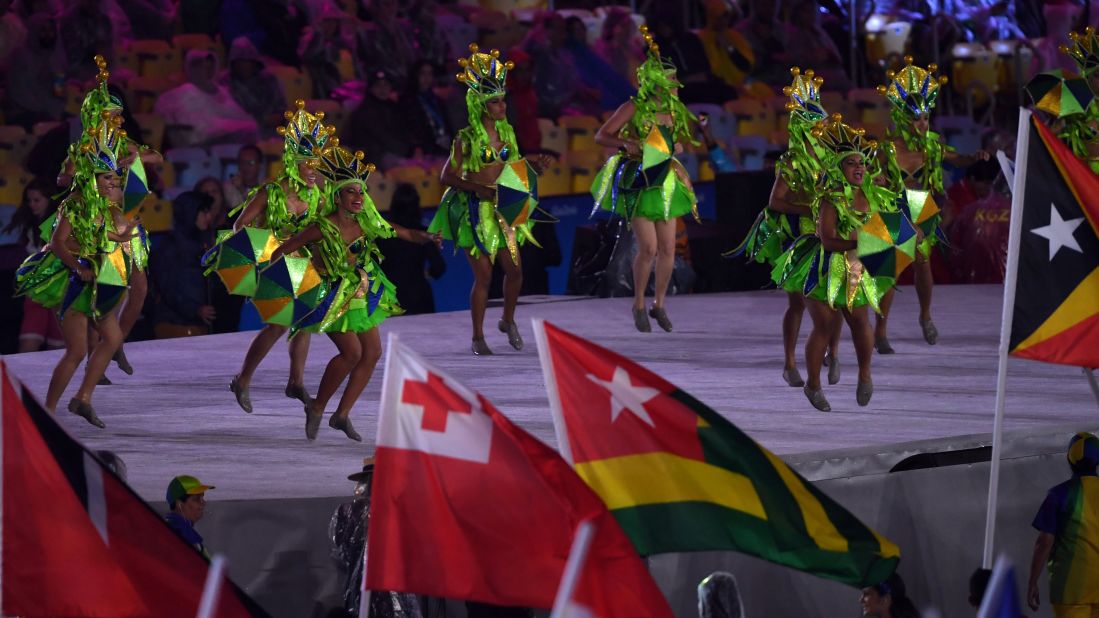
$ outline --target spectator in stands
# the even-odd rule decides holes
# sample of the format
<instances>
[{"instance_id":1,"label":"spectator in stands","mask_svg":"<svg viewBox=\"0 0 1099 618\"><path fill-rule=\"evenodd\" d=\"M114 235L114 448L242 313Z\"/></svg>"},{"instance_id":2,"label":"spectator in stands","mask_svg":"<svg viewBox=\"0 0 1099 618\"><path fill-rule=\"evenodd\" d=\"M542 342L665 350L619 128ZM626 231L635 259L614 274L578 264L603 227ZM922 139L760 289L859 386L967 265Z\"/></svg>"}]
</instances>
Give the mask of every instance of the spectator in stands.
<instances>
[{"instance_id":1,"label":"spectator in stands","mask_svg":"<svg viewBox=\"0 0 1099 618\"><path fill-rule=\"evenodd\" d=\"M188 81L180 86L163 93L155 103L154 112L162 116L168 124L186 125L189 130L175 132L173 146L202 146L220 143L251 142L256 140L258 127L255 120L235 102L227 89L218 85L214 80L217 68L217 58L208 50L192 49L186 55L184 67Z\"/></svg>"},{"instance_id":2,"label":"spectator in stands","mask_svg":"<svg viewBox=\"0 0 1099 618\"><path fill-rule=\"evenodd\" d=\"M911 600L907 597L905 585L899 574L895 573L881 583L862 589L860 602L864 616L871 616L875 618L919 618L920 614Z\"/></svg>"},{"instance_id":3,"label":"spectator in stands","mask_svg":"<svg viewBox=\"0 0 1099 618\"><path fill-rule=\"evenodd\" d=\"M24 189L21 202L8 225L2 230L3 234L15 233L29 256L39 251L46 245L40 226L57 210L57 203L50 198L56 191L53 182L44 178L35 178ZM63 335L55 312L33 301L28 297L23 300L23 314L19 337L19 345L18 349L19 353L38 351L42 349L56 349L64 346Z\"/></svg>"},{"instance_id":4,"label":"spectator in stands","mask_svg":"<svg viewBox=\"0 0 1099 618\"><path fill-rule=\"evenodd\" d=\"M1000 173L999 163L991 160L976 161L968 167L962 180L953 184L946 192L947 202L943 212L942 226L948 230L955 218L974 202L987 198L992 191L994 183Z\"/></svg>"},{"instance_id":5,"label":"spectator in stands","mask_svg":"<svg viewBox=\"0 0 1099 618\"><path fill-rule=\"evenodd\" d=\"M577 68L577 74L587 87L600 93L599 106L603 111L613 110L626 101L635 91L633 85L600 57L587 43L587 27L582 19L574 15L566 18L566 28L567 34L565 46L572 58L573 66Z\"/></svg>"},{"instance_id":6,"label":"spectator in stands","mask_svg":"<svg viewBox=\"0 0 1099 618\"><path fill-rule=\"evenodd\" d=\"M1035 542L1031 563L1027 595L1027 602L1031 609L1037 611L1040 603L1038 584L1039 576L1048 562L1050 573L1050 597L1054 617L1093 616L1099 614L1099 478L1096 473L1099 462L1099 438L1092 434L1081 431L1070 440L1067 456L1072 475L1069 480L1050 489L1031 525L1040 532Z\"/></svg>"},{"instance_id":7,"label":"spectator in stands","mask_svg":"<svg viewBox=\"0 0 1099 618\"><path fill-rule=\"evenodd\" d=\"M638 29L629 12L621 7L613 7L605 16L600 37L595 46L595 52L636 88L637 84L636 71L645 58L645 53L638 33Z\"/></svg>"},{"instance_id":8,"label":"spectator in stands","mask_svg":"<svg viewBox=\"0 0 1099 618\"><path fill-rule=\"evenodd\" d=\"M394 99L394 91L392 85L392 77L384 71L377 71L372 75L366 96L349 117L346 143L356 145L366 153L366 160L374 163L382 170L398 165L410 154L410 143L405 127L401 125L402 113L398 104Z\"/></svg>"},{"instance_id":9,"label":"spectator in stands","mask_svg":"<svg viewBox=\"0 0 1099 618\"><path fill-rule=\"evenodd\" d=\"M138 38L149 39L170 39L176 32L176 28L178 13L177 1L169 0L117 0L119 6L128 18L132 32L137 34ZM185 2L181 4L190 4Z\"/></svg>"},{"instance_id":10,"label":"spectator in stands","mask_svg":"<svg viewBox=\"0 0 1099 618\"><path fill-rule=\"evenodd\" d=\"M193 191L199 192L204 194L211 198L212 202L211 211L211 222L210 229L214 230L226 228L228 207L222 187L222 183L218 178L211 176L207 176L196 182Z\"/></svg>"},{"instance_id":11,"label":"spectator in stands","mask_svg":"<svg viewBox=\"0 0 1099 618\"><path fill-rule=\"evenodd\" d=\"M445 66L452 62L453 55L448 38L444 33L440 31L436 17L437 0L419 0L410 7L409 15L412 37L417 49L419 59L428 61L436 66Z\"/></svg>"},{"instance_id":12,"label":"spectator in stands","mask_svg":"<svg viewBox=\"0 0 1099 618\"><path fill-rule=\"evenodd\" d=\"M599 111L598 102L601 96L598 90L587 86L577 78L579 70L565 45L568 39L566 19L556 12L545 12L524 41L523 48L531 56L533 64L533 85L538 97L540 117L553 118L569 114L580 114L597 115Z\"/></svg>"},{"instance_id":13,"label":"spectator in stands","mask_svg":"<svg viewBox=\"0 0 1099 618\"><path fill-rule=\"evenodd\" d=\"M60 17L60 32L68 60L69 76L81 80L90 80L99 70L93 59L98 54L106 58L109 64L113 64L114 50L125 37L128 24L123 13L121 18L111 11L106 0L77 0L68 5Z\"/></svg>"},{"instance_id":14,"label":"spectator in stands","mask_svg":"<svg viewBox=\"0 0 1099 618\"><path fill-rule=\"evenodd\" d=\"M58 28L56 20L52 15L41 13L32 16L28 21L30 34L11 56L12 63L7 72L7 123L19 124L29 128L34 123L61 119L64 113L65 99L63 81L67 66L64 50L58 39Z\"/></svg>"},{"instance_id":15,"label":"spectator in stands","mask_svg":"<svg viewBox=\"0 0 1099 618\"><path fill-rule=\"evenodd\" d=\"M205 492L216 488L202 484L196 477L185 475L174 477L168 487L166 494L166 500L169 506L170 512L166 515L165 520L172 529L185 541L209 560L210 556L194 526L204 515L206 501L204 496Z\"/></svg>"},{"instance_id":16,"label":"spectator in stands","mask_svg":"<svg viewBox=\"0 0 1099 618\"><path fill-rule=\"evenodd\" d=\"M538 121L538 97L533 85L533 76L531 56L518 47L512 47L505 56L514 63L515 69L508 74L507 111L509 122L514 129L520 152L530 154L544 153L541 146L541 131ZM565 153L553 153L559 155Z\"/></svg>"},{"instance_id":17,"label":"spectator in stands","mask_svg":"<svg viewBox=\"0 0 1099 618\"><path fill-rule=\"evenodd\" d=\"M397 0L371 0L370 5L373 20L364 27L359 29L358 38L359 61L361 66L360 75L372 75L379 71L386 71L395 82L404 83L408 69L417 58L415 42L406 23L398 17L399 5Z\"/></svg>"},{"instance_id":18,"label":"spectator in stands","mask_svg":"<svg viewBox=\"0 0 1099 618\"><path fill-rule=\"evenodd\" d=\"M278 78L266 69L265 64L258 51L251 41L245 37L239 37L233 41L228 54L228 69L221 77L220 82L223 87L227 87L233 98L242 109L252 116L260 127L272 127L281 123L283 111L287 108L286 99Z\"/></svg>"},{"instance_id":19,"label":"spectator in stands","mask_svg":"<svg viewBox=\"0 0 1099 618\"><path fill-rule=\"evenodd\" d=\"M412 66L405 91L400 98L400 109L403 115L402 122L409 136L414 153L418 152L417 158L428 157L445 157L448 153L453 137L453 131L450 125L445 104L442 99L435 94L434 88L437 78L435 65L426 60L419 60Z\"/></svg>"},{"instance_id":20,"label":"spectator in stands","mask_svg":"<svg viewBox=\"0 0 1099 618\"><path fill-rule=\"evenodd\" d=\"M1036 60L1039 67L1043 70L1061 69L1075 73L1078 69L1071 57L1058 51L1060 46L1071 44L1067 35L1075 29L1081 13L1081 9L1079 5L1067 2L1046 2L1041 9L1047 26L1045 36L1036 45L1038 51Z\"/></svg>"},{"instance_id":21,"label":"spectator in stands","mask_svg":"<svg viewBox=\"0 0 1099 618\"><path fill-rule=\"evenodd\" d=\"M707 103L720 104L737 96L735 90L714 76L700 38L684 26L682 7L674 3L661 3L655 8L647 21L652 25L651 31L660 49L662 56L671 59L677 67L678 80L682 85L679 94L681 101L686 104L697 103Z\"/></svg>"},{"instance_id":22,"label":"spectator in stands","mask_svg":"<svg viewBox=\"0 0 1099 618\"><path fill-rule=\"evenodd\" d=\"M237 157L237 170L223 185L223 192L226 208L230 210L243 203L251 191L261 184L264 168L264 157L259 147L254 144L246 144L239 149Z\"/></svg>"},{"instance_id":23,"label":"spectator in stands","mask_svg":"<svg viewBox=\"0 0 1099 618\"><path fill-rule=\"evenodd\" d=\"M706 22L699 35L708 60L714 74L727 84L739 90L745 86L748 76L755 66L756 58L747 40L732 27L735 16L734 9L737 7L728 0L707 0L705 4Z\"/></svg>"},{"instance_id":24,"label":"spectator in stands","mask_svg":"<svg viewBox=\"0 0 1099 618\"><path fill-rule=\"evenodd\" d=\"M749 16L738 23L735 28L749 43L756 56L768 60L756 64L750 74L751 78L773 87L780 87L789 81L789 66L796 64L794 56L787 52L787 46L789 42L788 32L778 18L778 0L751 0Z\"/></svg>"},{"instance_id":25,"label":"spectator in stands","mask_svg":"<svg viewBox=\"0 0 1099 618\"><path fill-rule=\"evenodd\" d=\"M157 339L208 334L217 314L209 299L208 281L204 275L200 260L209 244L214 202L209 196L198 191L188 191L176 198L172 204L173 226L171 232L156 244L150 262L156 300L154 329Z\"/></svg>"},{"instance_id":26,"label":"spectator in stands","mask_svg":"<svg viewBox=\"0 0 1099 618\"><path fill-rule=\"evenodd\" d=\"M20 48L27 37L27 30L20 16L12 10L12 0L0 0L0 75L4 72L8 66L9 60L13 53Z\"/></svg>"},{"instance_id":27,"label":"spectator in stands","mask_svg":"<svg viewBox=\"0 0 1099 618\"><path fill-rule=\"evenodd\" d=\"M971 575L969 581L969 591L968 602L971 607L975 609L979 608L981 604L988 586L992 573L991 569L981 568L977 568Z\"/></svg>"},{"instance_id":28,"label":"spectator in stands","mask_svg":"<svg viewBox=\"0 0 1099 618\"><path fill-rule=\"evenodd\" d=\"M339 64L342 52L347 52L354 59L356 48L356 38L345 31L342 25L350 19L343 11L331 4L324 4L314 26L306 27L298 47L298 53L301 59L303 68L312 80L314 97L321 99L330 98L332 93L344 82L339 70Z\"/></svg>"},{"instance_id":29,"label":"spectator in stands","mask_svg":"<svg viewBox=\"0 0 1099 618\"><path fill-rule=\"evenodd\" d=\"M399 304L407 314L434 313L435 307L432 290L427 278L438 279L445 273L446 265L437 246L433 243L411 243L395 238L377 240L378 246L385 258L381 265L386 277L396 286ZM409 229L424 230L419 194L413 184L401 183L395 189L386 219Z\"/></svg>"},{"instance_id":30,"label":"spectator in stands","mask_svg":"<svg viewBox=\"0 0 1099 618\"><path fill-rule=\"evenodd\" d=\"M828 89L846 92L853 86L843 67L843 57L835 43L821 25L821 14L816 0L802 0L795 4L790 17L790 24L785 51L791 59L805 59L801 62L811 63L817 74L824 78L824 83Z\"/></svg>"}]
</instances>

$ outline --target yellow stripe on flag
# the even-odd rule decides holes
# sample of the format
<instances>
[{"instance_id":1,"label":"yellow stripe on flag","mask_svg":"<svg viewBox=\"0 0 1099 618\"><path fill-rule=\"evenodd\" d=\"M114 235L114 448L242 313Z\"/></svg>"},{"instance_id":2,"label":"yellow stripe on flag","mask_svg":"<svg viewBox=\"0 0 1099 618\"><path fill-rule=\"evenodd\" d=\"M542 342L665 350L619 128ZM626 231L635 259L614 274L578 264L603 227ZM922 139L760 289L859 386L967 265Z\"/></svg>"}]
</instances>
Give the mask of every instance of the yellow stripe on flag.
<instances>
[{"instance_id":1,"label":"yellow stripe on flag","mask_svg":"<svg viewBox=\"0 0 1099 618\"><path fill-rule=\"evenodd\" d=\"M823 550L845 553L848 551L848 542L831 521L820 502L805 486L800 478L789 468L787 464L765 449L761 449L783 481L791 494L798 503L807 531L818 547Z\"/></svg>"},{"instance_id":2,"label":"yellow stripe on flag","mask_svg":"<svg viewBox=\"0 0 1099 618\"><path fill-rule=\"evenodd\" d=\"M1099 298L1099 267L1090 273L1069 295L1047 320L1028 337L1017 345L1012 351L1017 352L1042 342L1061 333L1086 319L1095 315L1099 309L1096 304L1096 298Z\"/></svg>"},{"instance_id":3,"label":"yellow stripe on flag","mask_svg":"<svg viewBox=\"0 0 1099 618\"><path fill-rule=\"evenodd\" d=\"M653 504L684 502L707 502L733 509L764 520L768 517L749 477L704 462L667 453L648 453L578 463L575 468L580 477L602 498L610 510Z\"/></svg>"},{"instance_id":4,"label":"yellow stripe on flag","mask_svg":"<svg viewBox=\"0 0 1099 618\"><path fill-rule=\"evenodd\" d=\"M898 559L900 555L899 547L891 541L882 536L875 531L871 530L872 533L879 544L881 557L885 559L897 557Z\"/></svg>"}]
</instances>

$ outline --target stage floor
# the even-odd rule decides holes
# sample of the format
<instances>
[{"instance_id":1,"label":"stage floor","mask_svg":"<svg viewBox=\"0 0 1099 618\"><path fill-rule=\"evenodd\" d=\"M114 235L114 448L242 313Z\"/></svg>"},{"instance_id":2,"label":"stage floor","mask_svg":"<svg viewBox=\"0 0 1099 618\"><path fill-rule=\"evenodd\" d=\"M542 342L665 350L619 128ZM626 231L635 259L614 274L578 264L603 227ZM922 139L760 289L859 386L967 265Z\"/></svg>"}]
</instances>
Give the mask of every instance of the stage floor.
<instances>
[{"instance_id":1,"label":"stage floor","mask_svg":"<svg viewBox=\"0 0 1099 618\"><path fill-rule=\"evenodd\" d=\"M855 354L847 337L840 352L844 378L839 385L825 388L834 412L822 414L810 406L799 388L789 388L782 380L780 323L786 297L775 291L672 297L667 304L676 332L640 334L633 328L628 299L545 299L519 308L518 317L527 348L516 353L493 327L488 337L496 356L474 358L469 351L468 312L396 317L382 325L383 337L391 331L456 378L487 395L514 421L547 443L556 444L529 318L544 318L641 362L713 407L777 454L788 455L883 447L889 444L991 432L1001 300L1001 286L937 286L934 311L940 342L930 347L920 338L914 289L904 287L895 302L891 339L897 354L874 357L874 399L866 409L855 406ZM246 333L132 343L126 349L136 375L126 377L112 364L108 372L115 385L97 388L93 402L108 427L98 430L67 411L58 413L63 426L91 447L116 451L128 465L130 483L145 498L159 503L172 476L188 473L218 487L207 496L212 501L347 496L352 488L345 475L360 469L362 457L372 454L381 368L353 411L353 421L366 441L356 444L323 424L315 443L304 439L302 406L283 396L288 366L285 342L275 347L252 384L253 415L239 410L228 387L253 334ZM1096 403L1078 368L1011 360L1005 430L1028 430L1051 425L1095 425ZM5 357L14 373L43 397L59 351ZM335 350L327 338L314 336L307 371L307 388L314 393L324 366ZM494 327L500 309L490 308L486 325ZM802 330L803 342L810 323L807 315Z\"/></svg>"}]
</instances>

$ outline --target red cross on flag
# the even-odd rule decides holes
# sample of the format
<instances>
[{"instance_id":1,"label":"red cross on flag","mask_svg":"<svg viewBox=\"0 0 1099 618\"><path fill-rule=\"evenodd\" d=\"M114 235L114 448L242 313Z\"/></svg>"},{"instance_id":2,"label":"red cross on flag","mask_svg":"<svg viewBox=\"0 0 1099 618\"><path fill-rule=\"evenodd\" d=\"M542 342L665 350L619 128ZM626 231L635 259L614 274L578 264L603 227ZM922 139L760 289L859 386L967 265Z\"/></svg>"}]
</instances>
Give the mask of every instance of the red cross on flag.
<instances>
[{"instance_id":1,"label":"red cross on flag","mask_svg":"<svg viewBox=\"0 0 1099 618\"><path fill-rule=\"evenodd\" d=\"M596 529L572 602L597 617L672 616L672 612L635 550L603 503L556 452L509 421L488 400L452 379L390 336L382 390L367 548L366 587L512 606L551 608L578 525L590 519Z\"/></svg>"}]
</instances>

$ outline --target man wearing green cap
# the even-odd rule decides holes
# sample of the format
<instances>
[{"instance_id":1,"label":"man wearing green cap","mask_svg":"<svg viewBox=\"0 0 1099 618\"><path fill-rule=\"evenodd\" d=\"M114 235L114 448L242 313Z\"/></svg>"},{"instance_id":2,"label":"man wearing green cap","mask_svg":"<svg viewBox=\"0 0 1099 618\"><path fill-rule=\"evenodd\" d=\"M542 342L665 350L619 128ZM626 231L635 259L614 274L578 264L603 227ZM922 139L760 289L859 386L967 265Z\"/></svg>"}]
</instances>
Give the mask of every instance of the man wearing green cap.
<instances>
[{"instance_id":1,"label":"man wearing green cap","mask_svg":"<svg viewBox=\"0 0 1099 618\"><path fill-rule=\"evenodd\" d=\"M1055 618L1099 618L1099 477L1095 474L1099 463L1099 438L1090 433L1080 432L1073 436L1068 448L1067 459L1072 471L1072 478L1050 490L1032 524L1039 531L1032 558L1027 598L1031 610L1037 610L1039 605L1038 580L1044 565L1048 562L1050 573L1050 600Z\"/></svg>"},{"instance_id":2,"label":"man wearing green cap","mask_svg":"<svg viewBox=\"0 0 1099 618\"><path fill-rule=\"evenodd\" d=\"M211 490L216 487L205 485L193 476L182 475L173 478L168 487L166 497L170 510L165 519L169 526L179 534L188 544L192 546L208 559L210 556L205 547L201 535L195 530L194 526L203 516L206 503L204 495L207 490Z\"/></svg>"}]
</instances>

